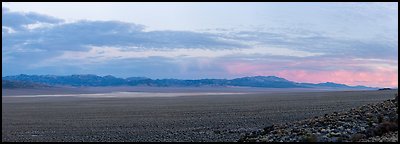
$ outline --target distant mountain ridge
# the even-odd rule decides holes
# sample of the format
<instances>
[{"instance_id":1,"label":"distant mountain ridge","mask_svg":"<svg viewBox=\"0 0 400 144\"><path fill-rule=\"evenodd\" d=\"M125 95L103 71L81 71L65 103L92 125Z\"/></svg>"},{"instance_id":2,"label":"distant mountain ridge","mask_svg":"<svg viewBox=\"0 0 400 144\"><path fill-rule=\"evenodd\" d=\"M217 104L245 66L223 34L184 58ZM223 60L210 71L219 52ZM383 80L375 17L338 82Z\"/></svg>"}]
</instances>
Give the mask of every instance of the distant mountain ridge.
<instances>
[{"instance_id":1,"label":"distant mountain ridge","mask_svg":"<svg viewBox=\"0 0 400 144\"><path fill-rule=\"evenodd\" d=\"M11 88L9 89L18 88L36 88L51 87L51 86L43 84L40 84L32 82L24 81L8 80L2 80L2 88Z\"/></svg>"},{"instance_id":2,"label":"distant mountain ridge","mask_svg":"<svg viewBox=\"0 0 400 144\"><path fill-rule=\"evenodd\" d=\"M12 87L9 83L14 81L19 82L23 82L31 84L35 84L38 86L74 86L78 87L83 86L144 86L167 87L190 87L213 86L228 86L251 87L276 88L333 88L356 89L378 89L374 88L362 86L348 86L343 84L339 84L330 82L314 84L312 83L299 83L287 80L286 79L274 76L260 76L246 77L231 79L207 79L191 80L169 79L152 79L144 77L140 77L118 78L110 75L104 76L99 76L90 74L84 75L54 76L56 75L28 75L23 74L19 75L2 77L3 83L3 88Z\"/></svg>"}]
</instances>

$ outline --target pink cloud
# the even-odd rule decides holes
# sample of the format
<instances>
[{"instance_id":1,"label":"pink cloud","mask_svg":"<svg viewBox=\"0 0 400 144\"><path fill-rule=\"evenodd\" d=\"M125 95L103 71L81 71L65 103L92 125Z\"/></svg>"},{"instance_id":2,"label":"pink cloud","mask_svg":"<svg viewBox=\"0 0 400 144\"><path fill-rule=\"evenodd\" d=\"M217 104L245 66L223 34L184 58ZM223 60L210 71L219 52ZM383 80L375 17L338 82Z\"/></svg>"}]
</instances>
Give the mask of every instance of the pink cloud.
<instances>
[{"instance_id":1,"label":"pink cloud","mask_svg":"<svg viewBox=\"0 0 400 144\"><path fill-rule=\"evenodd\" d=\"M283 77L293 81L302 82L310 82L315 83L328 82L332 82L345 84L350 85L364 85L368 86L389 87L398 87L398 74L396 70L379 70L360 72L344 70L324 71L318 71L312 72L314 71L296 70L288 70L286 71L277 72L277 76Z\"/></svg>"},{"instance_id":2,"label":"pink cloud","mask_svg":"<svg viewBox=\"0 0 400 144\"><path fill-rule=\"evenodd\" d=\"M235 62L227 63L223 64L226 70L230 75L239 76L271 75L279 76L292 81L299 82L308 82L312 83L331 82L340 83L354 86L355 85L360 85L382 87L398 87L398 70L385 67L368 67L370 68L361 67L360 64L354 63L352 61L344 62L346 60L341 60L341 64L346 65L341 68L347 68L352 67L352 69L339 69L337 64L333 62L333 64L329 65L326 62L324 66L323 62L314 61L310 61L306 63L294 62L296 63L276 63L268 65L264 64L257 63ZM321 66L334 68L336 69L317 70L307 69L307 67L313 68L314 67L319 67ZM296 68L296 66L300 66L302 68ZM358 65L361 68L357 68Z\"/></svg>"},{"instance_id":3,"label":"pink cloud","mask_svg":"<svg viewBox=\"0 0 400 144\"><path fill-rule=\"evenodd\" d=\"M225 67L229 74L239 75L244 74L251 74L253 72L257 72L255 71L260 69L258 68L263 68L267 67L265 65L261 65L251 64L243 62L235 62L227 64L226 63Z\"/></svg>"}]
</instances>

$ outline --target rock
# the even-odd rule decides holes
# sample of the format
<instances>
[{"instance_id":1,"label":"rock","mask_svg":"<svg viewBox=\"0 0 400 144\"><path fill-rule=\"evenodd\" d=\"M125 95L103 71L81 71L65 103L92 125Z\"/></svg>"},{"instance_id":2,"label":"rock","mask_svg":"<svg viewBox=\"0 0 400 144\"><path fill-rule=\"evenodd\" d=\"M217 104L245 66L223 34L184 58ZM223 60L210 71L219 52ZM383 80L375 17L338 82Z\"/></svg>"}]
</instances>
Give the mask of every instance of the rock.
<instances>
[{"instance_id":1,"label":"rock","mask_svg":"<svg viewBox=\"0 0 400 144\"><path fill-rule=\"evenodd\" d=\"M309 142L311 141L326 142L330 141L335 142L357 141L364 140L369 137L373 137L377 135L384 135L389 132L394 130L398 130L398 123L394 123L398 121L398 107L390 100L375 104L370 104L359 107L343 113L334 112L332 115L326 114L322 117L316 117L301 121L279 125L276 125L264 128L263 132L254 133L254 139L261 139L262 142L276 142L281 141L285 142L294 141L305 141ZM397 136L391 135L384 137L378 137L369 141L398 141ZM266 138L262 137L264 136L269 136Z\"/></svg>"},{"instance_id":2,"label":"rock","mask_svg":"<svg viewBox=\"0 0 400 144\"><path fill-rule=\"evenodd\" d=\"M366 131L365 127L361 127L360 130L361 131Z\"/></svg>"},{"instance_id":3,"label":"rock","mask_svg":"<svg viewBox=\"0 0 400 144\"><path fill-rule=\"evenodd\" d=\"M365 115L368 117L373 117L373 114L369 112L368 111Z\"/></svg>"},{"instance_id":4,"label":"rock","mask_svg":"<svg viewBox=\"0 0 400 144\"><path fill-rule=\"evenodd\" d=\"M332 137L331 140L333 142L341 142L341 138L339 137Z\"/></svg>"}]
</instances>

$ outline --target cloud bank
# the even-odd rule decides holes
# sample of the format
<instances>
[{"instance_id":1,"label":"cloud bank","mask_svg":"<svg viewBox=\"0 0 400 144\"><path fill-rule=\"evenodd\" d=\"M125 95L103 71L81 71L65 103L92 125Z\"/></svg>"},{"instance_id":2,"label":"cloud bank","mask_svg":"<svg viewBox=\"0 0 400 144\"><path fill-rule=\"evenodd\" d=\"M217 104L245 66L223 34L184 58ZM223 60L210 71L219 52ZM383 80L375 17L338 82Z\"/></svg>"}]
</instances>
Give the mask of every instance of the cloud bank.
<instances>
[{"instance_id":1,"label":"cloud bank","mask_svg":"<svg viewBox=\"0 0 400 144\"><path fill-rule=\"evenodd\" d=\"M147 31L145 25L118 21L107 21L83 20L68 22L62 19L32 12L15 12L3 7L2 12L2 75L13 75L22 73L31 74L85 74L89 73L103 75L109 74L123 77L134 76L145 76L155 78L182 78L187 79L210 78L232 78L242 76L265 75L274 75L301 82L324 82L328 81L353 85L382 86L398 87L398 41L383 37L375 39L362 39L342 37L308 29L297 28L259 29L250 30L218 29L202 32L169 30Z\"/></svg>"}]
</instances>

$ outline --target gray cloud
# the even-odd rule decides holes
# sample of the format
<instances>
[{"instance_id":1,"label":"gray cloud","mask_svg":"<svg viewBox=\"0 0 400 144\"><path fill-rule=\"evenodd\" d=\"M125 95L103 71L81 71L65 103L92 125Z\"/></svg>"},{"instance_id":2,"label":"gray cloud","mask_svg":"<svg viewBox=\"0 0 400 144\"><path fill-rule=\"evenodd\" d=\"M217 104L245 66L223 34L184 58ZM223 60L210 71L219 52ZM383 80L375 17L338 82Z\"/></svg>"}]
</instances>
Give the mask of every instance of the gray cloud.
<instances>
[{"instance_id":1,"label":"gray cloud","mask_svg":"<svg viewBox=\"0 0 400 144\"><path fill-rule=\"evenodd\" d=\"M290 32L283 32L253 31L245 31L231 32L225 35L220 36L239 41L249 41L257 43L259 45L280 47L303 51L318 52L325 53L324 57L328 57L369 58L386 59L397 60L398 56L398 45L397 41L393 42L382 40L364 40L348 39L338 38L326 35L322 33L308 31L302 30L297 30Z\"/></svg>"},{"instance_id":2,"label":"gray cloud","mask_svg":"<svg viewBox=\"0 0 400 144\"><path fill-rule=\"evenodd\" d=\"M30 13L12 12L7 9L9 8L2 7L2 26L4 26L12 28L17 31L27 29L23 27L26 26L24 25L39 23L50 23L54 24L55 23L59 23L64 22L64 20L49 16L35 13L31 12Z\"/></svg>"},{"instance_id":3,"label":"gray cloud","mask_svg":"<svg viewBox=\"0 0 400 144\"><path fill-rule=\"evenodd\" d=\"M27 24L37 23L56 23L58 24L47 28L39 28L18 33L9 33L8 29L3 28L4 43L2 45L4 47L2 52L7 51L15 52L20 51L29 51L28 49L42 50L46 52L59 51L85 51L89 49L85 46L107 46L125 48L135 47L137 49L163 49L186 48L220 49L243 48L247 48L253 46L248 42L252 42L262 46L274 46L304 51L325 53L327 56L375 58L386 59L397 59L397 43L388 43L385 41L365 41L346 39L342 39L328 36L325 34L307 30L300 29L296 29L272 31L246 31L230 32L227 34L204 33L185 31L144 31L145 26L131 23L127 23L116 21L80 21L60 24L63 20L47 16L34 13L28 13L10 12L3 6L3 26L18 29Z\"/></svg>"},{"instance_id":4,"label":"gray cloud","mask_svg":"<svg viewBox=\"0 0 400 144\"><path fill-rule=\"evenodd\" d=\"M91 67L93 71L100 69L108 69L110 66L120 66L127 61L133 62L133 59L111 61L109 66L108 62L99 65L84 65L84 67L74 61L65 61L61 64L44 66L39 68L35 66L55 57L62 55L66 51L86 51L90 49L86 46L109 46L126 48L128 51L132 46L142 50L151 49L199 48L209 49L228 48L248 47L238 43L227 42L219 39L218 35L207 33L201 33L185 31L154 31L146 32L143 25L113 21L79 21L71 23L64 23L60 20L53 18L33 13L28 14L24 13L7 12L3 14L2 52L3 74L10 74L23 72L26 73L56 73L63 74L73 71L75 72L84 71L88 72ZM55 25L48 27L32 29L25 28L24 25L35 23L51 23ZM141 60L134 65L142 65L142 67L149 67L146 73L151 73L151 66L155 67ZM177 68L177 66L173 67L168 62L163 69ZM138 70L130 67L128 68L119 68L123 71ZM13 28L16 32L10 33L8 28ZM152 58L152 62L156 61L161 59ZM6 21L10 19L17 19L12 21ZM8 10L3 8L3 12Z\"/></svg>"},{"instance_id":5,"label":"gray cloud","mask_svg":"<svg viewBox=\"0 0 400 144\"><path fill-rule=\"evenodd\" d=\"M236 31L224 30L225 34L221 34L209 32L173 31L145 31L145 26L137 24L114 21L79 21L67 23L60 19L34 13L27 13L11 12L3 6L2 31L2 42L3 74L23 73L39 73L44 74L53 73L57 74L80 73L95 73L100 71L106 74L116 73L134 75L148 74L147 76L156 77L161 73L166 77L177 77L177 71L184 71L179 75L186 77L206 76L210 74L224 76L224 70L220 64L239 61L246 61L246 59L258 59L248 63L275 65L274 71L292 69L306 69L320 71L336 69L360 70L367 67L355 67L342 61L356 58L375 59L381 59L397 61L398 55L398 44L378 39L374 41L370 41L340 38L327 35L323 33L298 29L292 29L284 31ZM36 68L30 66L61 55L66 51L89 51L88 46L105 46L122 48L127 51L134 49L139 50L160 49L164 50L173 49L195 48L216 50L214 49L250 48L254 46L268 46L308 52L322 53L325 55L300 58L288 56L251 55L230 57L224 57L208 63L203 66L195 59L186 59L177 62L172 59L155 57L132 59L112 59L103 63L85 65L78 61L65 61L61 64ZM48 23L52 26L33 29L26 29L25 24ZM290 63L305 62L289 66ZM8 28L12 28L17 32L11 32ZM156 69L164 72L154 71Z\"/></svg>"},{"instance_id":6,"label":"gray cloud","mask_svg":"<svg viewBox=\"0 0 400 144\"><path fill-rule=\"evenodd\" d=\"M247 46L237 43L227 42L220 40L216 35L207 33L200 33L184 31L155 31L147 32L143 31L144 26L135 24L112 21L78 21L78 22L63 24L48 28L38 29L16 33L9 33L3 34L4 40L3 47L7 47L11 49L26 48L30 48L43 49L49 51L75 50L76 51L87 50L86 46L90 45L95 46L131 47L136 47L146 49L157 48L157 49L180 48L205 48L209 49L222 48L242 48Z\"/></svg>"}]
</instances>

